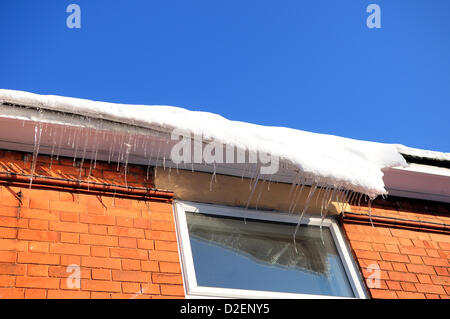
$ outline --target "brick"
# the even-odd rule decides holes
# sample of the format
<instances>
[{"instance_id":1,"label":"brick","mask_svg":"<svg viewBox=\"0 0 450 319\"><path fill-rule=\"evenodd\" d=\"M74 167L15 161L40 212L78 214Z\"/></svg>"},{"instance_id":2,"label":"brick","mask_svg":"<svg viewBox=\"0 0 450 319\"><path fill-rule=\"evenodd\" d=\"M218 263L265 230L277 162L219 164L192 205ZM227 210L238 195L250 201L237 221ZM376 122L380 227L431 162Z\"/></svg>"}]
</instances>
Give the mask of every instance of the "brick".
<instances>
[{"instance_id":1,"label":"brick","mask_svg":"<svg viewBox=\"0 0 450 319\"><path fill-rule=\"evenodd\" d=\"M15 286L15 279L16 277L12 275L0 275L0 287L11 287Z\"/></svg>"},{"instance_id":2,"label":"brick","mask_svg":"<svg viewBox=\"0 0 450 319\"><path fill-rule=\"evenodd\" d=\"M420 283L432 284L430 283L432 283L431 278L429 275L419 274L416 275Z\"/></svg>"},{"instance_id":3,"label":"brick","mask_svg":"<svg viewBox=\"0 0 450 319\"><path fill-rule=\"evenodd\" d=\"M119 247L135 248L137 247L137 243L136 238L120 237L119 238Z\"/></svg>"},{"instance_id":4,"label":"brick","mask_svg":"<svg viewBox=\"0 0 450 319\"><path fill-rule=\"evenodd\" d=\"M92 279L101 280L111 280L111 270L109 269L92 269Z\"/></svg>"},{"instance_id":5,"label":"brick","mask_svg":"<svg viewBox=\"0 0 450 319\"><path fill-rule=\"evenodd\" d=\"M154 245L154 241L152 240L142 239L138 239L137 242L137 247L141 249L153 250L155 249Z\"/></svg>"},{"instance_id":6,"label":"brick","mask_svg":"<svg viewBox=\"0 0 450 319\"><path fill-rule=\"evenodd\" d=\"M435 274L435 272L432 266L420 265L411 264L407 264L408 271L412 273L431 274Z\"/></svg>"},{"instance_id":7,"label":"brick","mask_svg":"<svg viewBox=\"0 0 450 319\"><path fill-rule=\"evenodd\" d=\"M73 244L65 243L51 243L50 246L50 253L59 254L65 254L76 255L89 256L90 254L90 247L86 245Z\"/></svg>"},{"instance_id":8,"label":"brick","mask_svg":"<svg viewBox=\"0 0 450 319\"><path fill-rule=\"evenodd\" d=\"M139 282L151 282L151 277L150 273L143 272L139 271L127 271L113 270L112 273L112 277L114 281L118 281Z\"/></svg>"},{"instance_id":9,"label":"brick","mask_svg":"<svg viewBox=\"0 0 450 319\"><path fill-rule=\"evenodd\" d=\"M85 205L71 202L67 202L61 201L57 200L59 201L50 201L50 211L60 211L71 212L82 213L86 212L86 207Z\"/></svg>"},{"instance_id":10,"label":"brick","mask_svg":"<svg viewBox=\"0 0 450 319\"><path fill-rule=\"evenodd\" d=\"M0 275L25 275L26 269L26 265L7 263L0 263Z\"/></svg>"},{"instance_id":11,"label":"brick","mask_svg":"<svg viewBox=\"0 0 450 319\"><path fill-rule=\"evenodd\" d=\"M0 233L2 238L8 238L12 239L17 238L17 229L13 228L10 228L0 227Z\"/></svg>"},{"instance_id":12,"label":"brick","mask_svg":"<svg viewBox=\"0 0 450 319\"><path fill-rule=\"evenodd\" d=\"M22 208L20 211L20 217L23 218L37 219L46 220L59 220L59 213L57 212L51 212L47 210L34 209Z\"/></svg>"},{"instance_id":13,"label":"brick","mask_svg":"<svg viewBox=\"0 0 450 319\"><path fill-rule=\"evenodd\" d=\"M27 288L29 289L25 289L25 299L46 299L47 295L47 290L45 289L37 289Z\"/></svg>"},{"instance_id":14,"label":"brick","mask_svg":"<svg viewBox=\"0 0 450 319\"><path fill-rule=\"evenodd\" d=\"M178 251L178 246L176 242L172 242L156 240L155 243L155 250L159 250L174 251Z\"/></svg>"},{"instance_id":15,"label":"brick","mask_svg":"<svg viewBox=\"0 0 450 319\"><path fill-rule=\"evenodd\" d=\"M441 286L428 284L423 284L417 283L416 286L418 292L427 293L441 294L445 294L445 290Z\"/></svg>"},{"instance_id":16,"label":"brick","mask_svg":"<svg viewBox=\"0 0 450 319\"><path fill-rule=\"evenodd\" d=\"M89 299L90 297L90 292L86 291L72 290L48 290L48 299Z\"/></svg>"},{"instance_id":17,"label":"brick","mask_svg":"<svg viewBox=\"0 0 450 319\"><path fill-rule=\"evenodd\" d=\"M55 242L59 241L59 237L57 232L49 231L32 230L24 229L19 229L18 235L18 239L28 240L39 241Z\"/></svg>"},{"instance_id":18,"label":"brick","mask_svg":"<svg viewBox=\"0 0 450 319\"><path fill-rule=\"evenodd\" d=\"M91 224L106 225L114 225L115 223L115 218L112 216L99 216L85 215L81 214L80 217L80 222L85 223Z\"/></svg>"},{"instance_id":19,"label":"brick","mask_svg":"<svg viewBox=\"0 0 450 319\"><path fill-rule=\"evenodd\" d=\"M175 231L175 227L173 222L169 222L159 221L155 220L154 222L152 219L152 226L151 224L152 230L161 231L169 231L173 232Z\"/></svg>"},{"instance_id":20,"label":"brick","mask_svg":"<svg viewBox=\"0 0 450 319\"><path fill-rule=\"evenodd\" d=\"M156 261L141 261L141 267L142 271L154 272L158 272L159 270L158 262Z\"/></svg>"},{"instance_id":21,"label":"brick","mask_svg":"<svg viewBox=\"0 0 450 319\"><path fill-rule=\"evenodd\" d=\"M406 269L406 264L401 263L397 263L393 262L392 264L393 268L393 270L401 272L408 272L407 267Z\"/></svg>"},{"instance_id":22,"label":"brick","mask_svg":"<svg viewBox=\"0 0 450 319\"><path fill-rule=\"evenodd\" d=\"M158 231L150 230L145 230L145 238L148 239L160 240L173 241L177 241L175 232Z\"/></svg>"},{"instance_id":23,"label":"brick","mask_svg":"<svg viewBox=\"0 0 450 319\"><path fill-rule=\"evenodd\" d=\"M17 227L18 225L18 219L14 217L0 217L0 226L3 227Z\"/></svg>"},{"instance_id":24,"label":"brick","mask_svg":"<svg viewBox=\"0 0 450 319\"><path fill-rule=\"evenodd\" d=\"M135 294L140 292L141 290L141 285L140 283L126 282L122 282L122 291L125 293L130 293Z\"/></svg>"},{"instance_id":25,"label":"brick","mask_svg":"<svg viewBox=\"0 0 450 319\"><path fill-rule=\"evenodd\" d=\"M417 290L414 284L409 282L401 282L401 284L402 290L407 291L409 291L416 292Z\"/></svg>"},{"instance_id":26,"label":"brick","mask_svg":"<svg viewBox=\"0 0 450 319\"><path fill-rule=\"evenodd\" d=\"M119 269L121 268L121 261L117 259L108 258L100 257L82 257L81 262L82 266L98 268Z\"/></svg>"},{"instance_id":27,"label":"brick","mask_svg":"<svg viewBox=\"0 0 450 319\"><path fill-rule=\"evenodd\" d=\"M3 299L23 299L24 297L24 289L18 288L0 288L0 298Z\"/></svg>"},{"instance_id":28,"label":"brick","mask_svg":"<svg viewBox=\"0 0 450 319\"><path fill-rule=\"evenodd\" d=\"M29 277L20 276L16 277L16 287L35 288L59 289L59 279L57 278L53 278L33 277Z\"/></svg>"},{"instance_id":29,"label":"brick","mask_svg":"<svg viewBox=\"0 0 450 319\"><path fill-rule=\"evenodd\" d=\"M0 250L3 251L27 251L28 247L28 246L27 242L18 240L16 239L0 239Z\"/></svg>"},{"instance_id":30,"label":"brick","mask_svg":"<svg viewBox=\"0 0 450 319\"><path fill-rule=\"evenodd\" d=\"M447 269L448 268L443 267L439 267L435 266L434 268L437 274L441 276L450 276L450 274Z\"/></svg>"},{"instance_id":31,"label":"brick","mask_svg":"<svg viewBox=\"0 0 450 319\"><path fill-rule=\"evenodd\" d=\"M426 249L426 251L427 255L431 257L435 257L439 258L440 256L438 250L432 249Z\"/></svg>"},{"instance_id":32,"label":"brick","mask_svg":"<svg viewBox=\"0 0 450 319\"><path fill-rule=\"evenodd\" d=\"M91 254L92 256L103 257L108 257L109 255L109 248L104 246L91 246Z\"/></svg>"},{"instance_id":33,"label":"brick","mask_svg":"<svg viewBox=\"0 0 450 319\"><path fill-rule=\"evenodd\" d=\"M396 292L397 294L399 299L425 299L425 295L421 293L413 292L398 291Z\"/></svg>"},{"instance_id":34,"label":"brick","mask_svg":"<svg viewBox=\"0 0 450 319\"><path fill-rule=\"evenodd\" d=\"M183 296L185 295L183 286L181 285L160 285L161 293L163 295L172 296ZM393 295L395 296L395 292Z\"/></svg>"},{"instance_id":35,"label":"brick","mask_svg":"<svg viewBox=\"0 0 450 319\"><path fill-rule=\"evenodd\" d=\"M78 233L69 233L61 232L60 235L60 241L63 243L79 243L79 237L80 237Z\"/></svg>"},{"instance_id":36,"label":"brick","mask_svg":"<svg viewBox=\"0 0 450 319\"><path fill-rule=\"evenodd\" d=\"M400 262L404 262L408 263L409 261L409 260L408 256L398 254L394 253L384 252L382 252L380 253L383 260L389 261Z\"/></svg>"},{"instance_id":37,"label":"brick","mask_svg":"<svg viewBox=\"0 0 450 319\"><path fill-rule=\"evenodd\" d=\"M386 281L386 285L388 286L389 290L402 290L402 288L400 284L400 282L392 281L388 281L390 280Z\"/></svg>"},{"instance_id":38,"label":"brick","mask_svg":"<svg viewBox=\"0 0 450 319\"><path fill-rule=\"evenodd\" d=\"M390 271L388 273L390 279L395 281L412 282L418 282L417 278L415 274L406 273Z\"/></svg>"},{"instance_id":39,"label":"brick","mask_svg":"<svg viewBox=\"0 0 450 319\"><path fill-rule=\"evenodd\" d=\"M450 286L450 277L444 276L437 276L433 275L432 274L431 279L434 284L441 285L445 285Z\"/></svg>"},{"instance_id":40,"label":"brick","mask_svg":"<svg viewBox=\"0 0 450 319\"><path fill-rule=\"evenodd\" d=\"M107 226L103 225L91 224L89 224L89 233L94 234L103 235L107 235Z\"/></svg>"},{"instance_id":41,"label":"brick","mask_svg":"<svg viewBox=\"0 0 450 319\"><path fill-rule=\"evenodd\" d=\"M61 258L57 255L53 255L42 253L33 253L19 252L17 258L19 263L41 264L46 264L50 265L55 264L59 264L59 259Z\"/></svg>"},{"instance_id":42,"label":"brick","mask_svg":"<svg viewBox=\"0 0 450 319\"><path fill-rule=\"evenodd\" d=\"M84 290L90 291L105 292L120 292L121 290L121 286L120 282L109 281L97 280L81 280L81 289Z\"/></svg>"},{"instance_id":43,"label":"brick","mask_svg":"<svg viewBox=\"0 0 450 319\"><path fill-rule=\"evenodd\" d=\"M79 221L79 214L77 213L64 212L60 212L60 220L63 222L67 222L78 223Z\"/></svg>"},{"instance_id":44,"label":"brick","mask_svg":"<svg viewBox=\"0 0 450 319\"><path fill-rule=\"evenodd\" d=\"M64 222L55 221L51 221L49 226L50 230L57 231L68 232L83 233L87 233L88 231L88 225L80 223Z\"/></svg>"},{"instance_id":45,"label":"brick","mask_svg":"<svg viewBox=\"0 0 450 319\"><path fill-rule=\"evenodd\" d=\"M423 262L422 257L418 256L410 255L409 258L411 263L416 264L423 264Z\"/></svg>"},{"instance_id":46,"label":"brick","mask_svg":"<svg viewBox=\"0 0 450 319\"><path fill-rule=\"evenodd\" d=\"M426 250L424 248L412 247L400 247L401 254L410 255L427 256Z\"/></svg>"},{"instance_id":47,"label":"brick","mask_svg":"<svg viewBox=\"0 0 450 319\"><path fill-rule=\"evenodd\" d=\"M94 299L110 299L110 293L103 292L99 292L91 291L91 297L89 298Z\"/></svg>"},{"instance_id":48,"label":"brick","mask_svg":"<svg viewBox=\"0 0 450 319\"><path fill-rule=\"evenodd\" d=\"M0 210L0 216L12 217L16 217L16 219L19 215L19 209L16 207L8 207L2 206Z\"/></svg>"},{"instance_id":49,"label":"brick","mask_svg":"<svg viewBox=\"0 0 450 319\"><path fill-rule=\"evenodd\" d=\"M52 277L66 278L70 276L70 275L74 275L75 276L77 272L77 268L67 266L63 265L65 266L50 266L49 269L49 276ZM80 278L85 278L89 279L91 275L91 273L90 269L82 267L81 266L79 270L79 274ZM64 285L60 285L64 288L66 287L66 282L64 282ZM76 264L74 265L79 267L79 266L80 265Z\"/></svg>"},{"instance_id":50,"label":"brick","mask_svg":"<svg viewBox=\"0 0 450 319\"><path fill-rule=\"evenodd\" d=\"M138 218L140 215L141 210L140 209L126 208L108 208L108 215L112 216L123 217L134 218Z\"/></svg>"},{"instance_id":51,"label":"brick","mask_svg":"<svg viewBox=\"0 0 450 319\"><path fill-rule=\"evenodd\" d=\"M173 262L159 262L159 267L161 272L173 273L177 273L181 274L181 268L179 263Z\"/></svg>"},{"instance_id":52,"label":"brick","mask_svg":"<svg viewBox=\"0 0 450 319\"><path fill-rule=\"evenodd\" d=\"M150 294L154 295L154 294L158 295L161 293L160 289L160 285L156 284L149 283L145 284L142 284L142 290L144 294ZM184 297L184 294L183 295Z\"/></svg>"},{"instance_id":53,"label":"brick","mask_svg":"<svg viewBox=\"0 0 450 319\"><path fill-rule=\"evenodd\" d=\"M151 221L145 218L138 218L134 219L134 227L137 228L147 229L151 229L151 225L152 225Z\"/></svg>"},{"instance_id":54,"label":"brick","mask_svg":"<svg viewBox=\"0 0 450 319\"><path fill-rule=\"evenodd\" d=\"M49 222L46 220L30 219L29 222L29 227L30 229L43 230L48 230L49 228Z\"/></svg>"},{"instance_id":55,"label":"brick","mask_svg":"<svg viewBox=\"0 0 450 319\"><path fill-rule=\"evenodd\" d=\"M181 275L173 274L159 274L155 273L157 274L152 274L152 281L153 283L168 284L183 284L183 281Z\"/></svg>"},{"instance_id":56,"label":"brick","mask_svg":"<svg viewBox=\"0 0 450 319\"><path fill-rule=\"evenodd\" d=\"M49 243L47 242L35 242L30 241L29 243L28 241L28 251L31 252L44 253L48 253L49 251Z\"/></svg>"},{"instance_id":57,"label":"brick","mask_svg":"<svg viewBox=\"0 0 450 319\"><path fill-rule=\"evenodd\" d=\"M17 257L17 253L12 251L0 251L0 262L11 263L15 262Z\"/></svg>"},{"instance_id":58,"label":"brick","mask_svg":"<svg viewBox=\"0 0 450 319\"><path fill-rule=\"evenodd\" d=\"M174 223L174 219L172 211L168 212L162 212L154 211L149 213L151 221L162 221Z\"/></svg>"},{"instance_id":59,"label":"brick","mask_svg":"<svg viewBox=\"0 0 450 319\"><path fill-rule=\"evenodd\" d=\"M99 235L85 234L80 234L80 244L89 244L93 245L110 246L118 246L118 238L116 237Z\"/></svg>"},{"instance_id":60,"label":"brick","mask_svg":"<svg viewBox=\"0 0 450 319\"><path fill-rule=\"evenodd\" d=\"M111 248L110 251L111 257L119 258L138 259L143 260L147 260L148 258L148 252L145 250L138 249L120 248Z\"/></svg>"},{"instance_id":61,"label":"brick","mask_svg":"<svg viewBox=\"0 0 450 319\"><path fill-rule=\"evenodd\" d=\"M424 257L422 257L423 262L427 265L438 266L446 267L450 267L450 265L448 261L446 259L442 258Z\"/></svg>"},{"instance_id":62,"label":"brick","mask_svg":"<svg viewBox=\"0 0 450 319\"><path fill-rule=\"evenodd\" d=\"M133 218L120 217L116 217L116 223L118 226L129 227L133 227Z\"/></svg>"},{"instance_id":63,"label":"brick","mask_svg":"<svg viewBox=\"0 0 450 319\"><path fill-rule=\"evenodd\" d=\"M133 259L122 259L122 269L125 270L141 270L141 261Z\"/></svg>"},{"instance_id":64,"label":"brick","mask_svg":"<svg viewBox=\"0 0 450 319\"><path fill-rule=\"evenodd\" d=\"M116 236L129 237L144 238L145 234L143 230L141 229L131 228L119 226L108 226L108 234L111 235Z\"/></svg>"},{"instance_id":65,"label":"brick","mask_svg":"<svg viewBox=\"0 0 450 319\"><path fill-rule=\"evenodd\" d=\"M50 210L49 209L50 205L49 204L50 201L46 199L41 199L31 198L29 204L29 208L34 209Z\"/></svg>"},{"instance_id":66,"label":"brick","mask_svg":"<svg viewBox=\"0 0 450 319\"><path fill-rule=\"evenodd\" d=\"M45 265L41 265L29 264L27 266L27 274L28 276L32 276L47 277L48 275L48 270L49 266Z\"/></svg>"},{"instance_id":67,"label":"brick","mask_svg":"<svg viewBox=\"0 0 450 319\"><path fill-rule=\"evenodd\" d=\"M173 262L179 262L179 258L178 253L174 252L162 251L152 251L150 258L152 260L162 261Z\"/></svg>"},{"instance_id":68,"label":"brick","mask_svg":"<svg viewBox=\"0 0 450 319\"><path fill-rule=\"evenodd\" d=\"M73 264L81 265L81 256L69 255L61 255L60 257L61 259L60 264L63 265L67 266Z\"/></svg>"}]
</instances>

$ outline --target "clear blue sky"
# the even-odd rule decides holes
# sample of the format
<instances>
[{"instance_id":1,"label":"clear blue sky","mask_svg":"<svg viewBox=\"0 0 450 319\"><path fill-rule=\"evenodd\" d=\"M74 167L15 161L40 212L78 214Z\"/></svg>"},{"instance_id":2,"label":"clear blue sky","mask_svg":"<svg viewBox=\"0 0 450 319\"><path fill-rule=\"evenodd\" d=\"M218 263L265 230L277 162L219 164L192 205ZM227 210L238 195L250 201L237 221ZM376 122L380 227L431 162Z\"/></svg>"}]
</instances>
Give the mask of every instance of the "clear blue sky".
<instances>
[{"instance_id":1,"label":"clear blue sky","mask_svg":"<svg viewBox=\"0 0 450 319\"><path fill-rule=\"evenodd\" d=\"M372 0L368 1L346 0L335 1L313 0L170 0L69 0L41 1L15 0L0 2L0 33L2 44L0 55L0 88L24 90L42 94L53 94L132 104L165 104L218 113L230 119L266 125L283 126L359 139L402 144L414 147L450 152L450 0ZM366 25L366 8L371 2L381 6L381 29L368 29ZM71 2L81 6L81 29L66 28L66 8Z\"/></svg>"}]
</instances>

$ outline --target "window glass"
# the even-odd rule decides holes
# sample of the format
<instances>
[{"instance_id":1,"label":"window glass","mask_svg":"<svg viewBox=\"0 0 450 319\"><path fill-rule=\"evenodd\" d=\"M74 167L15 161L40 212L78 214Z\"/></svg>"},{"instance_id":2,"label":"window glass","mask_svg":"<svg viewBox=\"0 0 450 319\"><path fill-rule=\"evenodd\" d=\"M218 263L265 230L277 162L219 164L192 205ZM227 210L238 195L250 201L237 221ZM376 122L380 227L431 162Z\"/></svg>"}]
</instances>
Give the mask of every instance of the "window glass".
<instances>
[{"instance_id":1,"label":"window glass","mask_svg":"<svg viewBox=\"0 0 450 319\"><path fill-rule=\"evenodd\" d=\"M194 265L198 286L310 294L353 297L354 294L348 279L331 233L327 227L322 227L322 235L318 226L301 226L297 232L295 245L293 239L295 225L291 224L242 219L208 215L197 213L186 213Z\"/></svg>"}]
</instances>

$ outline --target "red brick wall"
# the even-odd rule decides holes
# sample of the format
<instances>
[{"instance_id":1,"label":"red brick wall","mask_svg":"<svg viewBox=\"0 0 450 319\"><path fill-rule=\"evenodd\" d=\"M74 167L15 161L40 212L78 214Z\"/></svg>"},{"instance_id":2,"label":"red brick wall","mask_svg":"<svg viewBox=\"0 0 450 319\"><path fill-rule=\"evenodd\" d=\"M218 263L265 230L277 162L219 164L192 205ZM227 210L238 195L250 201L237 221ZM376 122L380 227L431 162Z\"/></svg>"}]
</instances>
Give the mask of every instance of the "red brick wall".
<instances>
[{"instance_id":1,"label":"red brick wall","mask_svg":"<svg viewBox=\"0 0 450 319\"><path fill-rule=\"evenodd\" d=\"M0 186L0 298L177 298L184 296L172 209L171 200L145 200L135 197L119 196L112 193L92 194L87 191L64 189L34 185L31 189L26 185L14 185L2 182ZM40 155L35 174L76 180L80 173L80 161L74 168L72 159L52 159ZM85 162L81 170L81 179L110 184L124 184L123 168L117 173L117 164L97 163L96 168L91 170L90 160ZM31 156L25 153L0 151L0 172L30 173ZM146 180L147 168L130 165L127 176L128 186L151 187L151 180ZM78 265L80 269L80 288L69 288L67 279L70 274L67 267L72 264ZM21 205L18 197L21 193Z\"/></svg>"},{"instance_id":2,"label":"red brick wall","mask_svg":"<svg viewBox=\"0 0 450 319\"><path fill-rule=\"evenodd\" d=\"M450 214L449 205L413 200L398 200L394 201L378 200L372 210L372 215L380 217L373 227L366 222L358 221L353 218L347 217L343 218L343 226L356 259L368 285L373 271L367 268L371 263L379 266L381 275L380 288L369 289L372 298L392 298L396 299L425 298L437 298L450 299L450 233ZM368 211L367 207L352 207L352 213L367 215ZM448 230L437 231L425 226L431 223L433 227L440 225ZM386 220L382 222L384 216Z\"/></svg>"}]
</instances>

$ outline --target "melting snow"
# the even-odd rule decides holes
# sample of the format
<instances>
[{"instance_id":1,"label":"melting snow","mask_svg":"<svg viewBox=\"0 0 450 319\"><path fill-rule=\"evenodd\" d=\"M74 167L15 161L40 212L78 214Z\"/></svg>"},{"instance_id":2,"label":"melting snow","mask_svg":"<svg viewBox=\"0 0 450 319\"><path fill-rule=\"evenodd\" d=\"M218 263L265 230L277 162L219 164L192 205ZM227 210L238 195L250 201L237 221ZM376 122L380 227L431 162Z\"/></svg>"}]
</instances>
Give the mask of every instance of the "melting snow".
<instances>
[{"instance_id":1,"label":"melting snow","mask_svg":"<svg viewBox=\"0 0 450 319\"><path fill-rule=\"evenodd\" d=\"M180 129L226 145L255 152L266 153L279 157L280 161L293 163L300 173L294 178L293 186L302 184L295 181L307 177L315 186L344 189L365 194L372 198L386 193L383 181L383 169L391 167L406 167L407 163L400 153L409 149L401 145L386 144L356 140L335 136L308 132L282 127L270 127L235 121L231 121L213 113L190 111L182 108L169 106L127 105L92 101L83 99L39 95L26 92L10 90L0 90L0 103L8 103L80 115L91 118L108 120L170 133L173 129ZM136 146L130 142L121 141L126 147L121 154L127 164L129 154ZM40 138L42 127L36 130L36 141ZM84 146L80 151L84 157L86 151ZM259 176L254 179L253 189L258 181ZM450 154L440 153L445 155L450 160ZM298 197L297 188L293 196ZM36 153L40 143L36 143ZM61 139L57 145L60 149ZM352 193L352 199L357 197ZM153 147L149 152L154 152Z\"/></svg>"}]
</instances>

